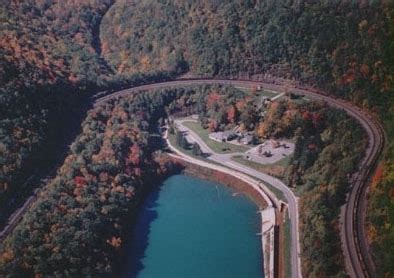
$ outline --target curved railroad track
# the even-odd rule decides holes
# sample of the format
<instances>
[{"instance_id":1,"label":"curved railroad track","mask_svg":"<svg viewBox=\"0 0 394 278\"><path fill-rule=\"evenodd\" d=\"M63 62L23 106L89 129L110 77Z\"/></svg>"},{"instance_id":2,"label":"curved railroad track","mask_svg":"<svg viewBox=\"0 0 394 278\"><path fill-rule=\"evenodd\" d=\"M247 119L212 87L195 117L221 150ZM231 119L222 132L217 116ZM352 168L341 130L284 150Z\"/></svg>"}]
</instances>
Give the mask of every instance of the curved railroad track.
<instances>
[{"instance_id":1,"label":"curved railroad track","mask_svg":"<svg viewBox=\"0 0 394 278\"><path fill-rule=\"evenodd\" d=\"M305 95L312 99L322 100L335 107L344 110L361 124L365 130L369 141L365 156L361 162L358 171L353 176L351 180L352 184L348 194L347 201L342 210L341 217L341 238L346 265L348 273L351 277L373 277L375 274L375 266L372 259L365 233L366 196L371 175L383 149L385 137L383 129L378 121L365 112L348 102L330 97L314 89L297 87L290 87L279 84L264 83L259 81L239 80L213 79L182 79L178 80L157 83L139 86L115 92L110 92L105 96L101 93L94 95L91 100L94 107L104 104L110 100L140 91L147 91L155 89L194 85L210 85L214 84L252 87L261 86L267 89L279 91L290 89L293 93ZM299 257L299 242L297 242L296 255L293 251L292 257L297 258L296 276L301 277ZM298 239L298 226L297 231L293 231ZM9 223L10 226L15 226L16 223ZM11 229L4 234L11 233Z\"/></svg>"},{"instance_id":2,"label":"curved railroad track","mask_svg":"<svg viewBox=\"0 0 394 278\"><path fill-rule=\"evenodd\" d=\"M316 96L339 108L344 109L349 115L358 120L363 127L368 137L368 146L364 157L359 166L359 170L354 174L351 180L351 187L341 214L341 238L348 272L351 277L374 277L376 273L375 265L372 258L365 231L366 197L371 176L382 151L384 146L385 137L383 129L380 123L368 114L350 103L337 99L333 99L318 93L304 90L297 90L301 93L311 96Z\"/></svg>"}]
</instances>

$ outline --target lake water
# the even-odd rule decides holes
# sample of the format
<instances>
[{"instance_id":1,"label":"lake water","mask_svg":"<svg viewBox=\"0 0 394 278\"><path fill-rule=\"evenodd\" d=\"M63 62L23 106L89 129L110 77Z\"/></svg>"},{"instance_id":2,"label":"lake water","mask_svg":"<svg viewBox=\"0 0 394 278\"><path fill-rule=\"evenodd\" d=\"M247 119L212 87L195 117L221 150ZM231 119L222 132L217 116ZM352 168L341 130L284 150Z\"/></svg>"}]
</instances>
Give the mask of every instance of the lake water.
<instances>
[{"instance_id":1,"label":"lake water","mask_svg":"<svg viewBox=\"0 0 394 278\"><path fill-rule=\"evenodd\" d=\"M167 179L160 188L150 194L144 203L138 216L130 245L125 277L180 277L184 278L195 277L263 277L261 246L261 241L259 236L261 220L257 206L246 197L226 187L193 177L182 175L176 175Z\"/></svg>"}]
</instances>

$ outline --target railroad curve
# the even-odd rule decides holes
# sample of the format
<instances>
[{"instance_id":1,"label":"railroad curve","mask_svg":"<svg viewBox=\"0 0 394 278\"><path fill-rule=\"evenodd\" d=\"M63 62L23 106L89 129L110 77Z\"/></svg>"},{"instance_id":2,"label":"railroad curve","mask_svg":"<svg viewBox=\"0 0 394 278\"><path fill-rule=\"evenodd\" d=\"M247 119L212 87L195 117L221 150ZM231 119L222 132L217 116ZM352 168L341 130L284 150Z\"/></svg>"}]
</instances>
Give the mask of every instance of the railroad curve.
<instances>
[{"instance_id":1,"label":"railroad curve","mask_svg":"<svg viewBox=\"0 0 394 278\"><path fill-rule=\"evenodd\" d=\"M341 218L341 238L347 271L351 277L371 277L375 276L375 266L372 259L365 233L366 196L370 178L379 157L383 149L385 141L385 135L382 127L378 121L368 114L352 104L343 100L332 98L314 89L299 87L290 87L286 85L279 84L265 83L260 81L240 80L212 79L181 79L177 80L144 85L110 93L104 96L102 92L92 96L91 100L93 107L101 105L115 98L122 97L138 91L145 91L163 88L196 85L207 85L211 84L241 86L252 87L261 86L267 89L282 91L289 88L293 93L305 95L313 99L326 101L329 105L345 111L362 125L368 135L369 143L364 157L359 166L359 171L353 175L351 180L352 184L348 194L347 201L342 209ZM2 232L1 240L11 232L24 213L32 202L33 198L29 198L18 215L9 221L8 226ZM297 216L296 227L292 227L292 233L297 239L296 247L292 253L292 257L297 260L296 266L292 266L295 270L296 276L301 277L299 254L298 227L298 218ZM293 194L289 194L289 190L285 190L286 197L291 198ZM294 203L298 202L295 198Z\"/></svg>"},{"instance_id":2,"label":"railroad curve","mask_svg":"<svg viewBox=\"0 0 394 278\"><path fill-rule=\"evenodd\" d=\"M369 248L365 233L366 196L369 183L370 176L383 149L385 136L383 129L379 122L371 116L354 105L343 100L330 97L315 89L295 86L293 87L287 85L267 83L259 81L243 80L217 79L180 79L176 80L145 85L123 90L94 100L94 107L103 103L109 100L117 97L121 97L133 92L170 87L193 85L204 85L213 84L255 87L260 86L267 89L282 91L289 88L293 93L304 95L317 100L322 100L332 106L345 111L359 122L367 133L369 144L364 158L359 165L359 171L353 175L351 182L352 184L347 197L347 201L342 209L341 216L341 238L347 271L351 277L373 277L375 274L375 266Z\"/></svg>"}]
</instances>

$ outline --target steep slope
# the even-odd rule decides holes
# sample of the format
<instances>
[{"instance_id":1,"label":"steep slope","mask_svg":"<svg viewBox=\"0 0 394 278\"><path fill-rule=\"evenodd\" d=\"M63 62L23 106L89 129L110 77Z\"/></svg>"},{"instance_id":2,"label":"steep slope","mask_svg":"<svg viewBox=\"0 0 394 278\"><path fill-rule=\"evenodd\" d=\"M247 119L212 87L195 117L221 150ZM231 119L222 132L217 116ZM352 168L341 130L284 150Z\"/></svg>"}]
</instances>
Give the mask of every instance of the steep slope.
<instances>
[{"instance_id":1,"label":"steep slope","mask_svg":"<svg viewBox=\"0 0 394 278\"><path fill-rule=\"evenodd\" d=\"M266 72L281 76L294 77L301 81L314 83L322 87L335 89L337 94L343 94L360 99L366 96L368 91L387 91L390 79L384 62L385 42L388 38L388 26L389 6L383 4L359 5L340 2L327 4L308 1L302 1L298 4L293 4L289 1L236 1L226 2L210 1L198 2L176 1L146 1L120 0L114 5L103 19L101 31L104 58L119 72L149 71L155 69L169 69L181 62L187 62L192 74L197 75L241 76L245 77Z\"/></svg>"},{"instance_id":2,"label":"steep slope","mask_svg":"<svg viewBox=\"0 0 394 278\"><path fill-rule=\"evenodd\" d=\"M6 208L12 208L8 202L11 197L15 198L15 193L22 195L21 186L26 178L42 168L47 167L46 163L51 161L50 144L43 147L44 142L55 142L63 139L62 128L69 121L78 120L75 116L78 112L76 102L82 101L75 92L96 86L101 76L108 74L108 69L93 47L94 39L93 31L98 24L101 16L105 13L112 1L30 1L5 1L0 10L3 20L0 35L0 46L2 58L0 64L0 155L1 159L0 178L0 224L7 218Z\"/></svg>"}]
</instances>

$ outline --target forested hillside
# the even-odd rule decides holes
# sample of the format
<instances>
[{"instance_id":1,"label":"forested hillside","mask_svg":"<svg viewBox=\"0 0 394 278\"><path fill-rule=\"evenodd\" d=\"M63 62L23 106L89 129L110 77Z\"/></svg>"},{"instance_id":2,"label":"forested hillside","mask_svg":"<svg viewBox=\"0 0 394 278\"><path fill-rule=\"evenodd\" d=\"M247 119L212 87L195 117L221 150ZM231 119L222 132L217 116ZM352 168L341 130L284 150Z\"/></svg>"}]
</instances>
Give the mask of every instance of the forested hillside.
<instances>
[{"instance_id":1,"label":"forested hillside","mask_svg":"<svg viewBox=\"0 0 394 278\"><path fill-rule=\"evenodd\" d=\"M0 42L4 53L4 60L2 60L2 82L11 81L18 78L20 82L44 84L55 83L63 78L75 83L79 81L96 84L98 76L105 72L100 64L95 42L94 32L97 32L102 16L111 4L111 0L101 1L40 1L30 0L21 2L17 1L9 1L7 6L2 6L2 17L6 19Z\"/></svg>"},{"instance_id":2,"label":"forested hillside","mask_svg":"<svg viewBox=\"0 0 394 278\"><path fill-rule=\"evenodd\" d=\"M300 81L319 85L320 87L341 89L338 94L349 93L361 99L370 88L376 91L387 91L390 79L387 67L384 62L388 32L387 18L389 14L389 6L377 3L369 5L327 2L303 1L293 4L289 1L172 1L143 1L121 0L116 2L103 19L101 34L103 55L116 71L121 72L148 71L158 67L162 69L172 68L177 58L183 58L194 75L213 76L250 76L267 72L280 76L293 77Z\"/></svg>"},{"instance_id":3,"label":"forested hillside","mask_svg":"<svg viewBox=\"0 0 394 278\"><path fill-rule=\"evenodd\" d=\"M387 136L387 146L385 158L379 164L371 183L368 213L370 225L368 227L368 234L371 245L374 252L374 259L380 274L389 276L394 274L394 248L393 250L394 242L394 92L393 79L392 75L394 71L394 11L392 8L390 22L390 36L386 44L387 55L384 62L389 66L389 71L391 74L391 84L389 92L390 96L385 106L382 102L382 107L388 107L379 114L385 125L385 129Z\"/></svg>"},{"instance_id":4,"label":"forested hillside","mask_svg":"<svg viewBox=\"0 0 394 278\"><path fill-rule=\"evenodd\" d=\"M75 119L71 112L78 113L76 102L83 100L74 93L83 88L95 86L100 75L108 73L107 69L94 48L94 31L98 26L101 16L109 6L110 1L35 1L4 1L1 6L2 28L0 34L0 46L2 58L0 64L0 157L1 161L0 176L0 204L8 206L7 200L14 192L19 190L24 178L30 176L36 169L30 166L42 163L42 167L47 167L42 156L46 156L50 160L49 146L43 147L43 141L54 143L62 132L62 126L68 121ZM4 221L1 210L0 217L0 222Z\"/></svg>"},{"instance_id":5,"label":"forested hillside","mask_svg":"<svg viewBox=\"0 0 394 278\"><path fill-rule=\"evenodd\" d=\"M318 87L332 94L352 100L360 106L381 117L387 131L389 146L373 180L371 191L369 233L379 270L389 276L393 274L394 219L393 206L394 120L393 71L394 73L393 4L389 1L301 1L279 0L193 1L79 0L31 0L21 1L5 0L0 7L0 130L0 224L5 219L4 209L19 191L25 180L43 165L49 164L59 145L53 143L66 138L69 123L80 122L77 114L86 111L80 106L88 103L86 96L99 90L160 80L188 72L189 76L245 78L267 78L280 77Z\"/></svg>"}]
</instances>

